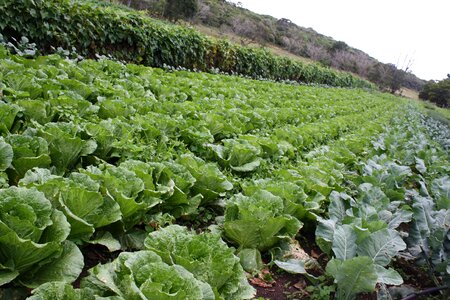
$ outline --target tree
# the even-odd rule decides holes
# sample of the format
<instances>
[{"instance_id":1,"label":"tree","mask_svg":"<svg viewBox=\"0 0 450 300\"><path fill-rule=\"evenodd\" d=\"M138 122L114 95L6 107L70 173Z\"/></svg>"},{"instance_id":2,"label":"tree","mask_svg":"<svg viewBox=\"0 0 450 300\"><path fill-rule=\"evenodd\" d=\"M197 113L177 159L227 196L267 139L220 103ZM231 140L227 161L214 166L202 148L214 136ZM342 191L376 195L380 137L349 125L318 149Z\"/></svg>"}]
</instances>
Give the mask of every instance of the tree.
<instances>
[{"instance_id":1,"label":"tree","mask_svg":"<svg viewBox=\"0 0 450 300\"><path fill-rule=\"evenodd\" d=\"M447 78L437 82L430 81L424 85L423 90L419 94L419 98L425 100L432 102L441 107L450 107L450 76L447 76Z\"/></svg>"},{"instance_id":2,"label":"tree","mask_svg":"<svg viewBox=\"0 0 450 300\"><path fill-rule=\"evenodd\" d=\"M178 19L189 19L195 16L198 10L198 0L166 0L166 4L164 8L164 17L175 20Z\"/></svg>"}]
</instances>

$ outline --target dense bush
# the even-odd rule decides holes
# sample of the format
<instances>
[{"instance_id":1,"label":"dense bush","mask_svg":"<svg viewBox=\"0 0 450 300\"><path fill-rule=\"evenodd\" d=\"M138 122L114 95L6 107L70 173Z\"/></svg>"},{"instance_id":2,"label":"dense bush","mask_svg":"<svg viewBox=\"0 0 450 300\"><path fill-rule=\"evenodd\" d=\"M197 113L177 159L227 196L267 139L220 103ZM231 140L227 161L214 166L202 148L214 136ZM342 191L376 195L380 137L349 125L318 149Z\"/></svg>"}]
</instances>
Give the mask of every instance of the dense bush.
<instances>
[{"instance_id":1,"label":"dense bush","mask_svg":"<svg viewBox=\"0 0 450 300\"><path fill-rule=\"evenodd\" d=\"M4 0L0 6L1 15L0 28L7 41L11 41L25 35L46 53L52 47L62 47L68 49L74 47L83 55L93 57L97 54L110 55L117 59L159 67L166 65L177 66L204 71L216 69L229 73L237 73L257 78L264 78L278 80L293 80L308 83L314 83L346 87L372 87L372 84L348 73L337 72L314 64L306 65L298 61L273 55L266 50L238 46L225 41L209 38L191 29L167 24L147 17L142 13L137 12L103 2L74 0L54 0L50 1L34 0Z\"/></svg>"},{"instance_id":2,"label":"dense bush","mask_svg":"<svg viewBox=\"0 0 450 300\"><path fill-rule=\"evenodd\" d=\"M438 82L431 81L424 85L423 89L419 95L420 99L427 100L431 102L435 103L439 106L444 107L450 107L450 73L447 79L442 80Z\"/></svg>"}]
</instances>

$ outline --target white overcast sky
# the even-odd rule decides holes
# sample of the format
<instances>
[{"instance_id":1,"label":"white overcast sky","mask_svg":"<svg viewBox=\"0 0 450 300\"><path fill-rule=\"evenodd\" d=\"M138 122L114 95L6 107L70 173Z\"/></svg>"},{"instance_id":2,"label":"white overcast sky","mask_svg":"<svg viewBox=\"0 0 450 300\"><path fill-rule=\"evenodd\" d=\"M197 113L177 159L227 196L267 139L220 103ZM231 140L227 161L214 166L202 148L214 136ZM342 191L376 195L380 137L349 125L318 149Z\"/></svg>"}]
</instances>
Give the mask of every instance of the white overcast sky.
<instances>
[{"instance_id":1,"label":"white overcast sky","mask_svg":"<svg viewBox=\"0 0 450 300\"><path fill-rule=\"evenodd\" d=\"M440 80L445 78L450 71L450 0L307 0L229 0L234 3L241 2L243 7L260 14L266 14L278 18L286 18L303 27L310 27L319 33L329 36L336 40L344 41L349 45L365 52L384 63L393 63L401 67L405 66L407 61L412 60L411 70L417 77L427 80L431 79Z\"/></svg>"}]
</instances>

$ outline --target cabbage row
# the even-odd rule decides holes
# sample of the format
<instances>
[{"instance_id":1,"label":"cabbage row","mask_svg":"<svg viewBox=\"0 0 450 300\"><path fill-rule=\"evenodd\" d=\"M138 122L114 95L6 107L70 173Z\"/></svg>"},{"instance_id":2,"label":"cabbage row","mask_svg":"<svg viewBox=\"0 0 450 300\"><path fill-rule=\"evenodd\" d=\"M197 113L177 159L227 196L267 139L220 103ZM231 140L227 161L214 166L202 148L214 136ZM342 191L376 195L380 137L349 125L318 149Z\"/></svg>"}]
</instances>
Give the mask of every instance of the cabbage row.
<instances>
[{"instance_id":1,"label":"cabbage row","mask_svg":"<svg viewBox=\"0 0 450 300\"><path fill-rule=\"evenodd\" d=\"M325 274L335 280L337 299L350 299L360 292L375 290L375 284L401 284L402 278L390 265L393 258L408 250L414 258L425 251L433 262L437 281L446 271L446 230L448 226L449 182L448 138L436 123L422 117L415 106L407 106L404 100L376 92L286 85L204 73L171 72L107 60L72 60L53 55L29 59L9 54L5 48L0 47L0 248L0 294L22 286L35 288L31 299L91 299L102 297L119 299L251 299L255 292L246 278L263 268L263 257L272 254L270 263L290 272L300 273L316 284L319 279L308 273L321 272L318 262L308 256L299 257L295 239L305 231L316 232L316 244L330 257ZM102 245L118 257L108 263L97 265L81 276L87 245ZM357 284L349 289L348 280ZM411 249L420 242L421 249ZM70 285L77 279L77 289Z\"/></svg>"},{"instance_id":2,"label":"cabbage row","mask_svg":"<svg viewBox=\"0 0 450 300\"><path fill-rule=\"evenodd\" d=\"M306 64L290 58L274 55L267 50L233 44L226 40L210 38L190 28L178 26L150 18L143 13L134 11L107 1L87 0L33 0L29 1L3 0L0 4L0 29L6 41L13 43L20 40L24 35L35 43L40 50L48 54L53 48L75 49L84 56L95 57L99 54L106 55L122 60L157 67L172 66L210 72L224 72L228 74L239 74L253 78L290 81L344 87L353 87L373 89L375 85L350 73L336 71L317 64Z\"/></svg>"}]
</instances>

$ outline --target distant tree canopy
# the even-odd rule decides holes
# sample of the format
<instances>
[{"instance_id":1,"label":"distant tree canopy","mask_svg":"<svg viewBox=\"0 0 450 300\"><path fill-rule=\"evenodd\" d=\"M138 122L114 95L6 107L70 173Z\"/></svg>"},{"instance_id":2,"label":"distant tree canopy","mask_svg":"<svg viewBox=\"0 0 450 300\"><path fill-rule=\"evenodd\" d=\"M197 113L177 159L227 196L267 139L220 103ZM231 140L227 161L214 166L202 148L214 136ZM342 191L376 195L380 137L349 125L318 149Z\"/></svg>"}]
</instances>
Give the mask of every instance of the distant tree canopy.
<instances>
[{"instance_id":1,"label":"distant tree canopy","mask_svg":"<svg viewBox=\"0 0 450 300\"><path fill-rule=\"evenodd\" d=\"M171 19L189 19L193 17L197 13L198 9L198 0L167 0L164 9L164 17Z\"/></svg>"},{"instance_id":2,"label":"distant tree canopy","mask_svg":"<svg viewBox=\"0 0 450 300\"><path fill-rule=\"evenodd\" d=\"M370 70L368 75L368 79L373 82L377 84L382 89L394 93L401 89L404 84L404 81L407 74L407 71L399 69L393 64L386 64L378 63L373 65Z\"/></svg>"},{"instance_id":3,"label":"distant tree canopy","mask_svg":"<svg viewBox=\"0 0 450 300\"><path fill-rule=\"evenodd\" d=\"M419 97L420 99L427 100L436 104L441 107L450 107L450 74L448 74L446 79L436 82L430 81L424 85L423 90L420 92Z\"/></svg>"}]
</instances>

